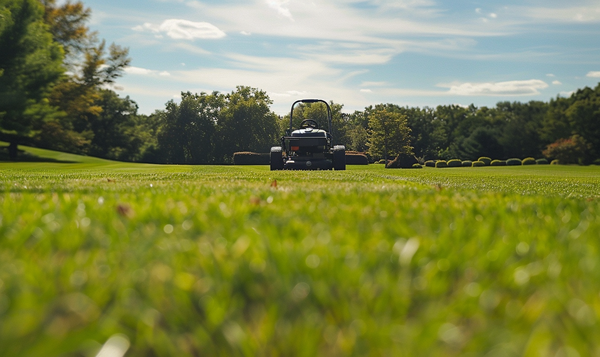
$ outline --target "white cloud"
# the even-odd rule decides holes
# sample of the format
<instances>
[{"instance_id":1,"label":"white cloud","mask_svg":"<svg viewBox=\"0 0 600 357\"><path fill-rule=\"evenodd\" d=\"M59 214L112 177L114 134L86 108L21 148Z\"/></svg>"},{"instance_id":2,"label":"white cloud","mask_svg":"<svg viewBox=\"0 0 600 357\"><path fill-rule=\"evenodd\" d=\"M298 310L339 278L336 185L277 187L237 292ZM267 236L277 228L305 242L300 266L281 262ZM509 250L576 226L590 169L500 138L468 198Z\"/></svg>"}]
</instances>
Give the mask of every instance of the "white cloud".
<instances>
[{"instance_id":1,"label":"white cloud","mask_svg":"<svg viewBox=\"0 0 600 357\"><path fill-rule=\"evenodd\" d=\"M600 22L600 6L596 4L588 6L574 6L569 2L564 2L565 6L559 6L553 7L549 6L541 7L521 7L519 6L511 8L513 13L518 16L524 16L536 20L545 22L550 21L556 21L569 23L588 22Z\"/></svg>"},{"instance_id":2,"label":"white cloud","mask_svg":"<svg viewBox=\"0 0 600 357\"><path fill-rule=\"evenodd\" d=\"M360 92L363 93L372 93L372 90L370 89L364 88L366 89L360 89Z\"/></svg>"},{"instance_id":3,"label":"white cloud","mask_svg":"<svg viewBox=\"0 0 600 357\"><path fill-rule=\"evenodd\" d=\"M567 98L574 94L574 91L563 91L558 94L562 97L563 97Z\"/></svg>"},{"instance_id":4,"label":"white cloud","mask_svg":"<svg viewBox=\"0 0 600 357\"><path fill-rule=\"evenodd\" d=\"M388 85L388 83L383 81L365 81L360 84L361 87L379 87Z\"/></svg>"},{"instance_id":5,"label":"white cloud","mask_svg":"<svg viewBox=\"0 0 600 357\"><path fill-rule=\"evenodd\" d=\"M145 23L142 25L134 27L133 30L142 32L143 31L149 31L155 33L156 37L162 38L164 34L173 39L182 39L186 40L203 39L218 39L226 36L226 34L214 25L206 22L196 22L180 19L169 19L164 21L159 26L149 23Z\"/></svg>"},{"instance_id":6,"label":"white cloud","mask_svg":"<svg viewBox=\"0 0 600 357\"><path fill-rule=\"evenodd\" d=\"M279 15L294 21L294 19L289 9L290 8L285 7L286 4L289 3L289 0L265 0L266 4L271 8L275 10L276 10Z\"/></svg>"},{"instance_id":7,"label":"white cloud","mask_svg":"<svg viewBox=\"0 0 600 357\"><path fill-rule=\"evenodd\" d=\"M596 78L600 78L600 71L591 71L587 73L586 77Z\"/></svg>"},{"instance_id":8,"label":"white cloud","mask_svg":"<svg viewBox=\"0 0 600 357\"><path fill-rule=\"evenodd\" d=\"M290 90L282 93L272 92L268 92L269 96L274 97L280 97L287 98L294 97L298 98L303 97L301 98L310 97L311 93L307 91L300 91Z\"/></svg>"},{"instance_id":9,"label":"white cloud","mask_svg":"<svg viewBox=\"0 0 600 357\"><path fill-rule=\"evenodd\" d=\"M244 31L240 31L240 35L241 34L245 36L250 36L251 34L250 32Z\"/></svg>"},{"instance_id":10,"label":"white cloud","mask_svg":"<svg viewBox=\"0 0 600 357\"><path fill-rule=\"evenodd\" d=\"M563 83L559 82L561 81L555 80L551 83L554 85L560 85Z\"/></svg>"},{"instance_id":11,"label":"white cloud","mask_svg":"<svg viewBox=\"0 0 600 357\"><path fill-rule=\"evenodd\" d=\"M545 75L548 77L555 77L555 75L550 73Z\"/></svg>"},{"instance_id":12,"label":"white cloud","mask_svg":"<svg viewBox=\"0 0 600 357\"><path fill-rule=\"evenodd\" d=\"M548 84L540 80L526 80L522 81L511 81L491 83L467 83L448 85L440 85L438 86L445 87L449 86L449 94L453 95L468 96L511 96L534 95L539 94L539 89L544 89L548 87Z\"/></svg>"},{"instance_id":13,"label":"white cloud","mask_svg":"<svg viewBox=\"0 0 600 357\"><path fill-rule=\"evenodd\" d=\"M147 69L138 67L130 66L124 69L125 73L135 75L150 76L148 75L169 76L170 76L170 73L166 71L160 71Z\"/></svg>"}]
</instances>

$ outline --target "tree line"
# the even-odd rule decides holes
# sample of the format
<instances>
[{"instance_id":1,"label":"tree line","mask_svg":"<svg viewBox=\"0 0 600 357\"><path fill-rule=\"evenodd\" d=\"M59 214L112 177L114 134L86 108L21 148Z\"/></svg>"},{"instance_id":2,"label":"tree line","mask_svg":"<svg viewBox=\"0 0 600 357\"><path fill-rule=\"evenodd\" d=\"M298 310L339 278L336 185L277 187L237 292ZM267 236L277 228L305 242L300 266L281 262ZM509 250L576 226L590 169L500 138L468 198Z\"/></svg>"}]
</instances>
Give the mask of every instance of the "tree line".
<instances>
[{"instance_id":1,"label":"tree line","mask_svg":"<svg viewBox=\"0 0 600 357\"><path fill-rule=\"evenodd\" d=\"M266 91L241 85L229 93L182 93L180 102L168 101L164 108L149 115L138 114L138 105L131 98L119 96L111 87L130 63L128 49L114 44L108 45L86 26L92 12L80 2L57 4L56 0L0 0L0 140L8 142L7 152L12 159L17 159L18 145L28 145L123 161L183 164L231 163L234 151L267 152L289 128L289 115L279 117L271 109L272 102ZM559 158L562 163L596 164L600 158L600 84L595 88L580 89L568 97L557 97L547 102L500 102L494 107L443 105L435 107L413 108L390 104L379 104L351 113L344 113L343 104L331 102L334 144L345 144L348 150L366 152L372 159L393 158L400 154L410 154L422 161L433 159L453 159L474 160L481 156L503 159L514 157L542 157ZM311 118L327 128L326 111L322 103L296 105L294 116L294 128L304 119Z\"/></svg>"}]
</instances>

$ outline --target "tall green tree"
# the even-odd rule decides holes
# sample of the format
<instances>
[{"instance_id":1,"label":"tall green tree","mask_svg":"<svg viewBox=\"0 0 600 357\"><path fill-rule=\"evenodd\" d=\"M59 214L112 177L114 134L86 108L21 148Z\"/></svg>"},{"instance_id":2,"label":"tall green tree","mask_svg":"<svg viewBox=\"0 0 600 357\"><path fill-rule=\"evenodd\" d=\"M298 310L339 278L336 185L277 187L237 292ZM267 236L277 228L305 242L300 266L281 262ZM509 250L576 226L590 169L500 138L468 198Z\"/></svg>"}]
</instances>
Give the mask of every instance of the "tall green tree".
<instances>
[{"instance_id":1,"label":"tall green tree","mask_svg":"<svg viewBox=\"0 0 600 357\"><path fill-rule=\"evenodd\" d=\"M92 11L80 1L57 4L57 0L40 0L44 7L44 20L52 34L54 40L64 48L66 54L64 65L69 71L59 79L49 98L50 104L58 109L60 113L52 122L45 123L36 139L39 144L54 149L59 142L65 150L87 154L94 136L93 128L102 126L95 121L103 121L102 114L103 108L101 104L107 102L103 100L102 88L110 87L122 75L125 67L129 65L128 49L112 44L108 47L104 40L99 40L96 33L90 31L87 25ZM49 133L54 134L50 138Z\"/></svg>"},{"instance_id":2,"label":"tall green tree","mask_svg":"<svg viewBox=\"0 0 600 357\"><path fill-rule=\"evenodd\" d=\"M103 109L99 116L90 122L90 129L94 134L90 144L89 155L105 158L126 161L134 161L138 157L140 147L143 145L142 138L137 132L138 126L136 121L138 106L129 97L121 98L114 91L102 88L99 92L99 100L95 103Z\"/></svg>"},{"instance_id":3,"label":"tall green tree","mask_svg":"<svg viewBox=\"0 0 600 357\"><path fill-rule=\"evenodd\" d=\"M179 104L171 100L167 103L165 111L160 114L161 127L158 133L158 148L162 157L158 158L163 162L174 164L205 164L214 162L216 144L215 140L216 128L218 117L225 103L225 96L219 92L195 94L185 91Z\"/></svg>"},{"instance_id":4,"label":"tall green tree","mask_svg":"<svg viewBox=\"0 0 600 357\"><path fill-rule=\"evenodd\" d=\"M403 154L412 154L412 148L410 145L410 134L411 130L407 124L407 117L399 112L388 110L384 107L380 109L376 109L369 114L369 128L370 132L369 139L369 154L375 158L382 158L387 159L391 157L397 157Z\"/></svg>"},{"instance_id":5,"label":"tall green tree","mask_svg":"<svg viewBox=\"0 0 600 357\"><path fill-rule=\"evenodd\" d=\"M270 110L271 100L265 91L245 86L238 86L235 90L225 96L225 103L222 110L219 114L217 124L217 150L216 155L218 160L222 162L231 162L234 152L243 151L268 152L270 147L276 143L279 129L277 115Z\"/></svg>"},{"instance_id":6,"label":"tall green tree","mask_svg":"<svg viewBox=\"0 0 600 357\"><path fill-rule=\"evenodd\" d=\"M0 139L9 142L9 154L12 160L17 158L18 144L28 140L35 132L35 128L45 121L54 116L56 112L49 103L47 97L53 85L60 77L64 71L62 64L63 58L63 52L60 45L54 42L47 26L43 21L44 10L41 4L35 0L0 0L0 75Z\"/></svg>"}]
</instances>

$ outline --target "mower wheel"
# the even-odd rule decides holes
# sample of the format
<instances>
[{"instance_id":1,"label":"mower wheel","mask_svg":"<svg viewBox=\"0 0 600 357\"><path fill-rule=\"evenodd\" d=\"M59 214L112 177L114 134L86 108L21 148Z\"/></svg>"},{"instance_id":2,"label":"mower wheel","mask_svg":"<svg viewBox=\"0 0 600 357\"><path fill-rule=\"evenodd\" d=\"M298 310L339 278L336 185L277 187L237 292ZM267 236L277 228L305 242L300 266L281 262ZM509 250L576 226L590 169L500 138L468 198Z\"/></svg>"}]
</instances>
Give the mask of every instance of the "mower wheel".
<instances>
[{"instance_id":1,"label":"mower wheel","mask_svg":"<svg viewBox=\"0 0 600 357\"><path fill-rule=\"evenodd\" d=\"M335 145L333 149L333 166L334 170L345 170L346 168L345 151L345 146L343 145Z\"/></svg>"},{"instance_id":2,"label":"mower wheel","mask_svg":"<svg viewBox=\"0 0 600 357\"><path fill-rule=\"evenodd\" d=\"M283 158L282 153L282 147L278 146L274 146L276 147L271 147L270 158L270 169L271 171L276 170L283 170L284 166Z\"/></svg>"}]
</instances>

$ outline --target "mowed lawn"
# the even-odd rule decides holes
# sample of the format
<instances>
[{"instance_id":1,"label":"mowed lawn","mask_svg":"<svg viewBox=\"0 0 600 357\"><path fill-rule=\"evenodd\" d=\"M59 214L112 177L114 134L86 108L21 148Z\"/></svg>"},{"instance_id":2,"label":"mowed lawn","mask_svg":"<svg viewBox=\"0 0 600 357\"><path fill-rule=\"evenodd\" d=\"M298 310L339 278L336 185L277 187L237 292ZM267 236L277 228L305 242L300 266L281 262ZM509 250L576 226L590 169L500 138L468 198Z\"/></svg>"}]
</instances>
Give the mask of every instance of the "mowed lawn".
<instances>
[{"instance_id":1,"label":"mowed lawn","mask_svg":"<svg viewBox=\"0 0 600 357\"><path fill-rule=\"evenodd\" d=\"M271 172L264 166L160 166L82 159L74 156L57 162L0 163L0 356L96 356L100 350L128 356L220 355L315 356L600 356L600 167L534 166L400 170L384 169L381 165L349 166L346 172Z\"/></svg>"}]
</instances>

